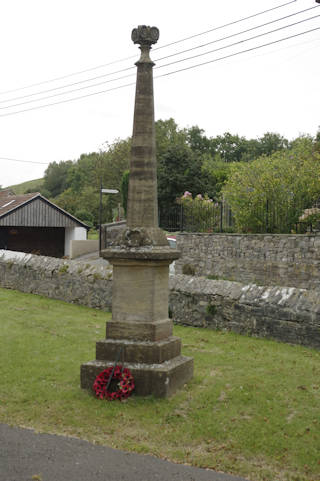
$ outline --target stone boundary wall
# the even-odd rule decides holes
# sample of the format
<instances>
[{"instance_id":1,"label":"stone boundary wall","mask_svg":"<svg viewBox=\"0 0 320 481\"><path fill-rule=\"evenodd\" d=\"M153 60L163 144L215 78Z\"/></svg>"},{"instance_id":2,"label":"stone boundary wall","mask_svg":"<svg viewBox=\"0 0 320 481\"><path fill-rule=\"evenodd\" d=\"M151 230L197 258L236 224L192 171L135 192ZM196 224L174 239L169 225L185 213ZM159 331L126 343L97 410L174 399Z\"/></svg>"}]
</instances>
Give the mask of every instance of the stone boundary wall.
<instances>
[{"instance_id":1,"label":"stone boundary wall","mask_svg":"<svg viewBox=\"0 0 320 481\"><path fill-rule=\"evenodd\" d=\"M101 249L104 249L110 247L121 232L125 230L126 226L126 220L122 220L124 221L119 221L111 223L101 225Z\"/></svg>"},{"instance_id":2,"label":"stone boundary wall","mask_svg":"<svg viewBox=\"0 0 320 481\"><path fill-rule=\"evenodd\" d=\"M233 331L238 333L270 338L320 349L320 305L319 292L300 288L274 286L270 287L219 280L209 280L203 277L194 277L182 275L175 275L170 278L170 307L173 318L177 324Z\"/></svg>"},{"instance_id":3,"label":"stone boundary wall","mask_svg":"<svg viewBox=\"0 0 320 481\"><path fill-rule=\"evenodd\" d=\"M112 270L110 266L95 265L89 263L72 260L66 260L43 256L39 256L17 252L0 250L0 287L15 289L23 292L36 294L72 303L81 304L94 308L111 310L112 288Z\"/></svg>"},{"instance_id":4,"label":"stone boundary wall","mask_svg":"<svg viewBox=\"0 0 320 481\"><path fill-rule=\"evenodd\" d=\"M290 287L270 287L220 280L209 280L203 277L194 277L183 275L170 276L170 287L169 306L174 322L182 325L227 330L259 337L267 337L320 349L320 312L319 291L315 291ZM112 271L110 266L95 265L73 260L66 260L8 251L0 251L0 287L15 289L24 292L38 294L52 298L110 311L112 295Z\"/></svg>"},{"instance_id":5,"label":"stone boundary wall","mask_svg":"<svg viewBox=\"0 0 320 481\"><path fill-rule=\"evenodd\" d=\"M201 234L183 233L176 236L177 240L177 247L182 254L175 264L175 274L190 273L199 276L213 276L218 279L224 279L246 283L254 283L264 285L276 285L312 289L320 289L320 235L249 234Z\"/></svg>"}]
</instances>

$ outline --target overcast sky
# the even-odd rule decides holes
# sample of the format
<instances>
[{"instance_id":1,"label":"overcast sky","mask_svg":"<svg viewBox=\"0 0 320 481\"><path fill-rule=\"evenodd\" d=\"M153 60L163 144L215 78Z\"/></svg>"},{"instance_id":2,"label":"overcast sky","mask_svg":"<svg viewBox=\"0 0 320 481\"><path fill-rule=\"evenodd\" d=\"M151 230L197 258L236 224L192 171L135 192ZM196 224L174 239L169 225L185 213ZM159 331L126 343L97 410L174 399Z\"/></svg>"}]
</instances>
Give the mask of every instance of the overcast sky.
<instances>
[{"instance_id":1,"label":"overcast sky","mask_svg":"<svg viewBox=\"0 0 320 481\"><path fill-rule=\"evenodd\" d=\"M131 40L131 29L142 24L158 26L161 38L150 55L157 65L154 70L155 108L156 119L174 118L180 127L196 125L204 129L207 136L215 136L228 131L250 138L262 136L267 131L277 132L290 139L304 133L315 135L320 124L320 63L319 58L320 36L320 5L313 0L227 0L160 0L114 0L0 0L0 34L1 56L0 99L0 154L1 170L0 185L6 186L42 177L49 161L76 160L80 155L101 149L104 143L131 136L134 104L135 62L139 57L139 49ZM237 55L230 55L317 28L312 32ZM215 28L287 3L282 7L223 28ZM310 18L314 18L263 36L256 36ZM179 60L215 50L216 51L185 61ZM10 161L2 158L19 159L43 164ZM254 29L258 26L290 15L288 18ZM208 45L177 55L172 55L204 44ZM165 75L201 63L205 65ZM167 45L190 36L195 37L166 47ZM297 14L293 14L313 7L317 8ZM53 106L37 107L64 101ZM68 100L86 95L83 99Z\"/></svg>"}]
</instances>

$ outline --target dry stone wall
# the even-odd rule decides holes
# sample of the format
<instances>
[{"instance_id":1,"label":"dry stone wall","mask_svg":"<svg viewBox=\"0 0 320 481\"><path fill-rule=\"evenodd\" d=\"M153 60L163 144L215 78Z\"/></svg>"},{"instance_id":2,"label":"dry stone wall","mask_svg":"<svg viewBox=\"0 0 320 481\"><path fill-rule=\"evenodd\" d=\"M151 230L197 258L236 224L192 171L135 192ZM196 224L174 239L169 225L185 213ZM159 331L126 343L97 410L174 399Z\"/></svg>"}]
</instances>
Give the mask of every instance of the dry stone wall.
<instances>
[{"instance_id":1,"label":"dry stone wall","mask_svg":"<svg viewBox=\"0 0 320 481\"><path fill-rule=\"evenodd\" d=\"M175 270L176 274L193 273L197 276L211 276L216 278L265 285L275 285L313 289L320 289L320 235L292 235L254 234L250 235L232 234L191 234L187 233L177 235L177 247L182 253L181 257L175 264Z\"/></svg>"},{"instance_id":2,"label":"dry stone wall","mask_svg":"<svg viewBox=\"0 0 320 481\"><path fill-rule=\"evenodd\" d=\"M174 322L182 325L227 330L259 337L268 337L284 341L320 349L320 290L310 290L292 287L266 286L221 280L210 280L203 277L196 277L184 275L170 276L170 285L169 306ZM0 286L74 303L86 305L90 307L109 310L111 306L112 294L112 272L110 266L95 265L79 261L65 260L7 251L0 251Z\"/></svg>"},{"instance_id":3,"label":"dry stone wall","mask_svg":"<svg viewBox=\"0 0 320 481\"><path fill-rule=\"evenodd\" d=\"M28 293L32 293L68 302L86 305L90 307L109 310L111 308L112 288L112 271L109 266L95 265L88 263L42 256L38 256L19 252L7 251L0 251L0 286L17 290Z\"/></svg>"},{"instance_id":4,"label":"dry stone wall","mask_svg":"<svg viewBox=\"0 0 320 481\"><path fill-rule=\"evenodd\" d=\"M209 280L203 277L195 277L183 275L177 275L170 278L170 307L173 319L178 324L232 331L243 334L276 339L281 341L304 345L320 349L320 296L318 291L287 287L274 286L270 287L219 280Z\"/></svg>"}]
</instances>

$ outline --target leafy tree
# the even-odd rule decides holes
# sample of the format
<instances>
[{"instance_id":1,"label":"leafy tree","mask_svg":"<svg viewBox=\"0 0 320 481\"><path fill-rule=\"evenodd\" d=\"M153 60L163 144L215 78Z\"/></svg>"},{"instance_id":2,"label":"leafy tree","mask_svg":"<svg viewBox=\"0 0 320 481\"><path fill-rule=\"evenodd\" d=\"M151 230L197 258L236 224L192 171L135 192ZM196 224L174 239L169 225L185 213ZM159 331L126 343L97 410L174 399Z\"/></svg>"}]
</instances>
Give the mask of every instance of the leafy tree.
<instances>
[{"instance_id":1,"label":"leafy tree","mask_svg":"<svg viewBox=\"0 0 320 481\"><path fill-rule=\"evenodd\" d=\"M186 138L186 143L188 144L192 151L201 155L209 154L213 155L215 152L212 143L211 139L207 138L204 134L204 130L199 128L198 126L193 126L190 128L184 130Z\"/></svg>"},{"instance_id":2,"label":"leafy tree","mask_svg":"<svg viewBox=\"0 0 320 481\"><path fill-rule=\"evenodd\" d=\"M168 208L174 205L177 199L187 190L195 194L195 195L202 192L207 193L207 185L205 176L201 176L201 158L195 154L193 152L188 145L181 145L177 144L169 147L158 163L158 198L160 206Z\"/></svg>"},{"instance_id":3,"label":"leafy tree","mask_svg":"<svg viewBox=\"0 0 320 481\"><path fill-rule=\"evenodd\" d=\"M51 197L51 196L50 192L46 190L43 186L43 184L39 184L27 189L24 193L27 194L29 193L40 192L40 194L47 198Z\"/></svg>"},{"instance_id":4,"label":"leafy tree","mask_svg":"<svg viewBox=\"0 0 320 481\"><path fill-rule=\"evenodd\" d=\"M186 134L184 130L179 130L177 125L175 121L171 118L167 120L160 120L156 121L155 126L156 146L157 158L158 162L171 146L175 145L186 145Z\"/></svg>"},{"instance_id":5,"label":"leafy tree","mask_svg":"<svg viewBox=\"0 0 320 481\"><path fill-rule=\"evenodd\" d=\"M223 189L224 196L230 205L239 231L248 232L290 232L290 225L296 222L304 209L312 206L320 196L320 154L315 151L313 139L303 137L296 140L291 149L286 149L276 152L270 156L263 156L249 163L232 164L231 175Z\"/></svg>"},{"instance_id":6,"label":"leafy tree","mask_svg":"<svg viewBox=\"0 0 320 481\"><path fill-rule=\"evenodd\" d=\"M214 157L216 160L220 160L224 162L237 162L241 161L243 156L246 151L247 147L247 140L243 137L226 132L222 136L218 136L210 139L212 147L210 152L214 152Z\"/></svg>"},{"instance_id":7,"label":"leafy tree","mask_svg":"<svg viewBox=\"0 0 320 481\"><path fill-rule=\"evenodd\" d=\"M173 118L165 121L159 120L155 124L156 132L157 157L158 169L158 199L160 208L168 209L175 205L176 199L182 195L186 190L192 191L195 195L199 193L207 193L211 195L210 185L208 181L208 175L201 170L202 162L202 154L207 150L209 145L208 140L204 135L202 130L196 126L188 129L179 129Z\"/></svg>"},{"instance_id":8,"label":"leafy tree","mask_svg":"<svg viewBox=\"0 0 320 481\"><path fill-rule=\"evenodd\" d=\"M290 142L279 134L271 132L268 132L258 139L259 143L259 155L266 155L268 156L274 153L288 148Z\"/></svg>"},{"instance_id":9,"label":"leafy tree","mask_svg":"<svg viewBox=\"0 0 320 481\"><path fill-rule=\"evenodd\" d=\"M73 167L73 161L62 161L58 163L56 162L51 162L45 172L44 178L43 189L48 192L50 197L55 197L62 193L65 189L69 187L67 180L69 170Z\"/></svg>"},{"instance_id":10,"label":"leafy tree","mask_svg":"<svg viewBox=\"0 0 320 481\"><path fill-rule=\"evenodd\" d=\"M211 187L207 189L209 190L213 198L218 199L220 198L220 193L228 178L231 172L231 166L235 163L223 162L217 155L214 159L209 155L202 157L202 172L207 178L208 183Z\"/></svg>"},{"instance_id":11,"label":"leafy tree","mask_svg":"<svg viewBox=\"0 0 320 481\"><path fill-rule=\"evenodd\" d=\"M127 206L128 196L129 178L130 174L129 170L126 170L123 174L121 182L120 191L121 193L122 205L124 209L125 215L127 214Z\"/></svg>"},{"instance_id":12,"label":"leafy tree","mask_svg":"<svg viewBox=\"0 0 320 481\"><path fill-rule=\"evenodd\" d=\"M87 224L88 226L92 228L94 224L94 219L92 214L86 210L84 209L80 209L75 212L75 217L80 220Z\"/></svg>"},{"instance_id":13,"label":"leafy tree","mask_svg":"<svg viewBox=\"0 0 320 481\"><path fill-rule=\"evenodd\" d=\"M121 190L120 189L122 178L124 172L129 169L131 145L131 140L129 139L121 140L119 139L112 144L106 144L106 151L101 152L101 172L103 184L104 187L109 188Z\"/></svg>"},{"instance_id":14,"label":"leafy tree","mask_svg":"<svg viewBox=\"0 0 320 481\"><path fill-rule=\"evenodd\" d=\"M112 144L106 144L105 151L82 154L78 160L70 165L62 182L60 176L57 177L56 182L60 182L56 189L51 189L50 194L52 197L58 192L57 196L54 200L60 206L74 215L78 212L90 214L92 221L97 226L99 222L100 185L106 188L113 188L119 190L123 173L129 166L130 140L118 140ZM102 221L107 222L112 221L112 212L120 200L120 195L109 195L102 197ZM58 172L60 174L59 169L55 165L50 169L50 174ZM62 184L65 188L62 191ZM49 174L49 180L52 180Z\"/></svg>"},{"instance_id":15,"label":"leafy tree","mask_svg":"<svg viewBox=\"0 0 320 481\"><path fill-rule=\"evenodd\" d=\"M76 193L80 194L86 185L93 185L98 186L99 184L97 180L99 177L99 173L101 173L99 153L94 152L89 154L82 154L79 159L75 162L69 170L67 176L67 185Z\"/></svg>"}]
</instances>

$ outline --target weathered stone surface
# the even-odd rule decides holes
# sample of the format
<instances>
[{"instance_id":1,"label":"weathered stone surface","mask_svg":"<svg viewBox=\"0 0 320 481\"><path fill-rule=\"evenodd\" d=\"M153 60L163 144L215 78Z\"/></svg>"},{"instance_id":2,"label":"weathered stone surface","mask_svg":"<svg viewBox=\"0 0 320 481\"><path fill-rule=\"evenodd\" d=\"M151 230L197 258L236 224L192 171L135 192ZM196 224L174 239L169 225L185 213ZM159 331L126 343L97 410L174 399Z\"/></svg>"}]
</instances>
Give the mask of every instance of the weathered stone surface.
<instances>
[{"instance_id":1,"label":"weathered stone surface","mask_svg":"<svg viewBox=\"0 0 320 481\"><path fill-rule=\"evenodd\" d=\"M125 340L126 341L107 339L96 342L96 360L106 360L114 363L117 358L122 347L120 362L131 363L135 363L158 364L169 360L181 355L181 342L180 338L172 336L158 342L141 342Z\"/></svg>"},{"instance_id":2,"label":"weathered stone surface","mask_svg":"<svg viewBox=\"0 0 320 481\"><path fill-rule=\"evenodd\" d=\"M149 341L153 342L162 340L172 335L172 321L168 319L161 320L150 322L122 322L118 320L112 320L107 322L106 331L106 337L112 339L125 339L132 340Z\"/></svg>"},{"instance_id":3,"label":"weathered stone surface","mask_svg":"<svg viewBox=\"0 0 320 481\"><path fill-rule=\"evenodd\" d=\"M1 287L16 289L24 292L37 294L68 302L86 305L95 308L110 310L111 306L112 292L112 266L93 265L89 263L72 260L68 260L34 255L11 251L0 250L0 283Z\"/></svg>"},{"instance_id":4,"label":"weathered stone surface","mask_svg":"<svg viewBox=\"0 0 320 481\"><path fill-rule=\"evenodd\" d=\"M313 289L320 289L320 235L252 234L204 234L182 233L177 236L177 246L181 253L181 257L175 264L175 274L182 274L184 265L193 266L195 275L200 276L212 275L218 278L247 283L255 283L265 285L277 285Z\"/></svg>"},{"instance_id":5,"label":"weathered stone surface","mask_svg":"<svg viewBox=\"0 0 320 481\"><path fill-rule=\"evenodd\" d=\"M115 246L111 248L102 250L100 255L107 260L119 259L122 260L122 264L125 260L134 259L138 260L161 261L161 260L173 262L171 261L178 259L180 255L179 251L175 249L171 249L168 245L164 246L155 246L134 247L128 248L124 246Z\"/></svg>"},{"instance_id":6,"label":"weathered stone surface","mask_svg":"<svg viewBox=\"0 0 320 481\"><path fill-rule=\"evenodd\" d=\"M169 261L160 261L154 262L133 260L131 261L112 259L113 269L113 287L112 310L112 317L113 321L127 322L139 322L143 323L166 320L168 316L168 285L169 265Z\"/></svg>"},{"instance_id":7,"label":"weathered stone surface","mask_svg":"<svg viewBox=\"0 0 320 481\"><path fill-rule=\"evenodd\" d=\"M270 337L287 342L320 348L320 289L303 289L279 286L261 286L221 280L209 280L203 277L195 277L178 275L170 277L170 289L169 306L175 323L186 325L230 330L260 337ZM8 251L0 251L0 286L19 290L101 309L111 309L112 281L110 268L102 268L75 261L69 261ZM167 319L146 325L150 325L150 332L145 336L145 327L141 331L141 336L137 335L137 330L141 323L133 326L133 339L144 341L156 341L172 336L172 321ZM107 322L107 338L130 338L129 323Z\"/></svg>"},{"instance_id":8,"label":"weathered stone surface","mask_svg":"<svg viewBox=\"0 0 320 481\"><path fill-rule=\"evenodd\" d=\"M165 397L172 394L192 377L193 363L191 359L180 356L181 345L179 340L171 337L172 322L168 319L169 273L169 264L179 256L178 251L170 249L165 233L158 227L157 176L152 72L153 63L150 58L149 53L152 44L156 43L160 32L154 27L140 26L131 33L134 43L140 44L141 56L138 62L133 133L131 146L130 173L127 212L127 226L116 240L118 244L103 250L101 255L113 265L112 321L107 324L107 340L96 343L97 359L116 360L120 345L124 348L124 359L131 362L129 366L135 378L135 393L139 395L153 394L158 397ZM95 376L101 368L101 360L81 366L81 388L91 388Z\"/></svg>"},{"instance_id":9,"label":"weathered stone surface","mask_svg":"<svg viewBox=\"0 0 320 481\"><path fill-rule=\"evenodd\" d=\"M211 280L201 277L193 277L181 275L170 277L171 294L170 299L170 309L175 322L179 324L229 330L240 333L261 337L267 337L297 344L320 348L320 295L319 291L277 286L268 287L251 284L245 285L238 282Z\"/></svg>"},{"instance_id":10,"label":"weathered stone surface","mask_svg":"<svg viewBox=\"0 0 320 481\"><path fill-rule=\"evenodd\" d=\"M152 69L154 65L149 56L151 44L156 43L157 39L156 31L159 31L154 27L140 26L132 31L132 35L133 41L140 44L141 56L137 64L137 74L133 129L130 165L130 177L128 194L127 223L129 229L145 227L150 228L158 228L157 178L155 132L154 115L153 76Z\"/></svg>"},{"instance_id":11,"label":"weathered stone surface","mask_svg":"<svg viewBox=\"0 0 320 481\"><path fill-rule=\"evenodd\" d=\"M186 383L192 379L193 375L193 359L185 356L178 356L171 360L159 364L127 363L125 365L131 372L134 378L135 386L134 394L142 396L153 395L156 397L162 398L171 396ZM109 362L96 360L86 363L81 366L81 388L89 390L93 392L92 386L97 375L103 370L110 366Z\"/></svg>"},{"instance_id":12,"label":"weathered stone surface","mask_svg":"<svg viewBox=\"0 0 320 481\"><path fill-rule=\"evenodd\" d=\"M159 38L159 30L157 27L153 27L142 25L141 25L136 28L132 30L131 38L132 40L135 44L146 45L149 47L157 42Z\"/></svg>"}]
</instances>

